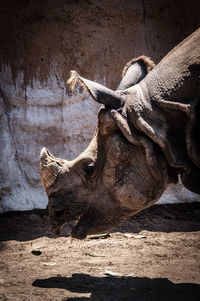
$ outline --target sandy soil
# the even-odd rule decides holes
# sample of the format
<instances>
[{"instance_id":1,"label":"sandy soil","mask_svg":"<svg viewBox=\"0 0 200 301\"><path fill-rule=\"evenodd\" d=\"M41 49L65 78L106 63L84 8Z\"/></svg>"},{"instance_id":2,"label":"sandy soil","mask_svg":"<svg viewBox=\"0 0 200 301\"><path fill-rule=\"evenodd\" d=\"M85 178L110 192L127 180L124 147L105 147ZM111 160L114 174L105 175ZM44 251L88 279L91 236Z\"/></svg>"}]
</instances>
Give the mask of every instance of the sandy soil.
<instances>
[{"instance_id":1,"label":"sandy soil","mask_svg":"<svg viewBox=\"0 0 200 301\"><path fill-rule=\"evenodd\" d=\"M200 214L200 204L182 204L180 205L157 205L148 209L129 220L112 232L109 237L96 239L89 237L83 241L75 240L68 236L53 237L49 228L47 212L43 210L36 210L28 212L17 212L7 213L0 216L0 225L1 229L0 238L0 300L83 300L117 300L155 301L170 300L200 300ZM67 236L68 228L63 229Z\"/></svg>"}]
</instances>

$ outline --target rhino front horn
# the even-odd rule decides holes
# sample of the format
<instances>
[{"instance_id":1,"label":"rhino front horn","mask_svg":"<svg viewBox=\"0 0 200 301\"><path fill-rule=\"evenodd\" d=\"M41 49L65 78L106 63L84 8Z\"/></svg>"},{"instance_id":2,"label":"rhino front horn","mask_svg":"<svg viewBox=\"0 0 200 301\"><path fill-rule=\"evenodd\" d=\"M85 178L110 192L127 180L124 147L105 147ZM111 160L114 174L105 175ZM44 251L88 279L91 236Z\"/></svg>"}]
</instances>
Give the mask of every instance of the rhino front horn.
<instances>
[{"instance_id":1,"label":"rhino front horn","mask_svg":"<svg viewBox=\"0 0 200 301\"><path fill-rule=\"evenodd\" d=\"M41 151L40 156L40 165L39 163L40 169L40 175L43 186L46 192L49 187L53 185L57 177L60 172L61 168L59 165L58 159L53 156L48 150L47 148L43 148Z\"/></svg>"}]
</instances>

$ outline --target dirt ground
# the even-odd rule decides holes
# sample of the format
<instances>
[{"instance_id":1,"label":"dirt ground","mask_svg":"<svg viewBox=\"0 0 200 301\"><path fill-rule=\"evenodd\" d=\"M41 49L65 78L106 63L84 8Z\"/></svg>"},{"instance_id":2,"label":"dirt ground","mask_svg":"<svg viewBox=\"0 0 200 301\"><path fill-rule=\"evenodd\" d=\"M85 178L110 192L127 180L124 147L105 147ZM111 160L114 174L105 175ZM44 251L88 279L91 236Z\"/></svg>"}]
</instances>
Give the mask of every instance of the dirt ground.
<instances>
[{"instance_id":1,"label":"dirt ground","mask_svg":"<svg viewBox=\"0 0 200 301\"><path fill-rule=\"evenodd\" d=\"M66 226L63 230L66 236L54 237L49 229L48 216L46 210L37 210L26 212L13 212L0 215L0 300L71 300L75 301L98 300L110 300L114 301L129 300L143 301L182 300L200 300L200 204L195 204L155 205L132 218L116 229L105 238L88 237L86 240L80 241L67 236L68 230Z\"/></svg>"}]
</instances>

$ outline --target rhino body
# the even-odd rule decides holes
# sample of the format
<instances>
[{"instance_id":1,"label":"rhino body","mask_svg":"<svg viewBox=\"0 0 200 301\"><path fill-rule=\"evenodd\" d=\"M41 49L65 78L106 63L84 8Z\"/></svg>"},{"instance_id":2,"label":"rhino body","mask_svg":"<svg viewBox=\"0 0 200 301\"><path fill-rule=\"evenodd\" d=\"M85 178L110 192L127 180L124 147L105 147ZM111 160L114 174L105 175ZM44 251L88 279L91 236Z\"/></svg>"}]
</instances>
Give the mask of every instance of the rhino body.
<instances>
[{"instance_id":1,"label":"rhino body","mask_svg":"<svg viewBox=\"0 0 200 301\"><path fill-rule=\"evenodd\" d=\"M89 92L93 99L105 105L99 112L96 130L87 149L74 160L70 161L54 157L46 148L42 149L40 157L40 173L42 182L49 199L48 206L52 231L59 233L61 226L65 223L78 218L78 221L72 232L73 237L83 239L89 234L95 234L108 231L133 215L156 202L160 197L169 184L176 184L180 175L184 186L193 192L200 193L200 126L199 122L200 110L200 28L187 38L166 55L155 68L153 62L144 56L131 60L124 68L122 81L115 92L80 76L73 70L69 83L73 86L78 82Z\"/></svg>"}]
</instances>

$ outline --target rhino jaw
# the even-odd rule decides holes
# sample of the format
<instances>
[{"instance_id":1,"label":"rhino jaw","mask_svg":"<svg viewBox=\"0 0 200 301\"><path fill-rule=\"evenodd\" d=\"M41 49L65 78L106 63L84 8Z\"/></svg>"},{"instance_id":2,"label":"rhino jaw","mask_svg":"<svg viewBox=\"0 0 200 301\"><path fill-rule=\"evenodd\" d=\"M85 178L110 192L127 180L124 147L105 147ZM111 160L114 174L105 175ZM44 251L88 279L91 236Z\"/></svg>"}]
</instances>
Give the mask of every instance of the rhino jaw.
<instances>
[{"instance_id":1,"label":"rhino jaw","mask_svg":"<svg viewBox=\"0 0 200 301\"><path fill-rule=\"evenodd\" d=\"M99 210L99 208L94 207L90 207L82 213L79 217L75 227L73 227L72 232L71 234L73 238L81 239L85 239L88 235L92 235L101 234L109 231L115 226L115 222L107 217L105 217L103 213Z\"/></svg>"}]
</instances>

